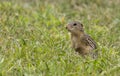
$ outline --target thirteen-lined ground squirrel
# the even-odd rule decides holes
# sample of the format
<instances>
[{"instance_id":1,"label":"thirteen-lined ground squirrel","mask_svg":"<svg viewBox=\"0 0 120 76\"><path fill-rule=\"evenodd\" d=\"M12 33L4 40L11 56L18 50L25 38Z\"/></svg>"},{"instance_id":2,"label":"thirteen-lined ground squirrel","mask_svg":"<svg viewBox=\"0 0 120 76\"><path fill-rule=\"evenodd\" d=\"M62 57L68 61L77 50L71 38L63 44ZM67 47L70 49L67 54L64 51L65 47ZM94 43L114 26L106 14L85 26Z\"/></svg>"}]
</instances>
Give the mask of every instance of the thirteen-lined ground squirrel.
<instances>
[{"instance_id":1,"label":"thirteen-lined ground squirrel","mask_svg":"<svg viewBox=\"0 0 120 76\"><path fill-rule=\"evenodd\" d=\"M96 45L96 44L91 37L84 32L83 25L81 23L77 21L73 21L73 22L68 23L66 27L66 28L71 34L71 38L72 46L75 50L77 52L81 54L82 56L90 54L88 55L92 55L93 58L95 54L96 53L92 51L97 48Z\"/></svg>"}]
</instances>

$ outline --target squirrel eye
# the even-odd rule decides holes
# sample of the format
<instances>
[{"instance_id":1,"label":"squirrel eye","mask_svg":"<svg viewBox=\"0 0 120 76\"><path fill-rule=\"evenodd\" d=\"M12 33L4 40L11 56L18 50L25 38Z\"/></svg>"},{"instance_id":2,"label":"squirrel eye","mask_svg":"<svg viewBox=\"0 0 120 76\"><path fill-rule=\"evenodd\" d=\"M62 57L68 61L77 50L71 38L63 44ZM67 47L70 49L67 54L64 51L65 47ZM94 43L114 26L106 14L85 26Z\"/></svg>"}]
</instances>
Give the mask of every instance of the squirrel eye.
<instances>
[{"instance_id":1,"label":"squirrel eye","mask_svg":"<svg viewBox=\"0 0 120 76\"><path fill-rule=\"evenodd\" d=\"M73 26L76 26L78 24L74 23Z\"/></svg>"}]
</instances>

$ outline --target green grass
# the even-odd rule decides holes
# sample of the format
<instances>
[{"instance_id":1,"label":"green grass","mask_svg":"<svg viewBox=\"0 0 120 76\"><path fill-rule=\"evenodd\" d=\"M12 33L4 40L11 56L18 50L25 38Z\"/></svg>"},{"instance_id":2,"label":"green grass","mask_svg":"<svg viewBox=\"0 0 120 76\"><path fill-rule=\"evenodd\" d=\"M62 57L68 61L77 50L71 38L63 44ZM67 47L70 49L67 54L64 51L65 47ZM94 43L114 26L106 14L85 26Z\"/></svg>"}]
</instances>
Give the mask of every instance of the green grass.
<instances>
[{"instance_id":1,"label":"green grass","mask_svg":"<svg viewBox=\"0 0 120 76\"><path fill-rule=\"evenodd\" d=\"M44 0L17 0L5 1L1 0L0 3L0 76L120 76L120 20L120 1L118 0L103 0L105 1L99 0ZM88 57L89 58L83 58L79 55L77 55L71 47L70 38L68 32L65 28L65 26L68 22L73 20L77 20L81 21L84 25L84 26L86 33L90 35L97 42L98 46L98 50L99 55L98 59L94 60Z\"/></svg>"}]
</instances>

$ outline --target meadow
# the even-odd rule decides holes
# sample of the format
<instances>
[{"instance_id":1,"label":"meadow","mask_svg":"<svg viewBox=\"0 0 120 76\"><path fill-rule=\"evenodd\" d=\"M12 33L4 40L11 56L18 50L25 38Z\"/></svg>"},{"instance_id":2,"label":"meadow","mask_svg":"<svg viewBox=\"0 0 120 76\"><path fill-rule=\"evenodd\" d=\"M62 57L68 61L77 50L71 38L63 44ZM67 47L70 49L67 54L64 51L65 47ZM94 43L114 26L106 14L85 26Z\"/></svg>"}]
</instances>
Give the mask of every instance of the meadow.
<instances>
[{"instance_id":1,"label":"meadow","mask_svg":"<svg viewBox=\"0 0 120 76\"><path fill-rule=\"evenodd\" d=\"M120 0L0 0L0 76L120 76ZM84 58L77 54L75 52L71 47L70 37L68 32L65 28L66 24L71 21L74 21L72 20L77 20L83 23L85 31L88 34L97 42L98 57L97 59L93 59L89 57L85 58Z\"/></svg>"}]
</instances>

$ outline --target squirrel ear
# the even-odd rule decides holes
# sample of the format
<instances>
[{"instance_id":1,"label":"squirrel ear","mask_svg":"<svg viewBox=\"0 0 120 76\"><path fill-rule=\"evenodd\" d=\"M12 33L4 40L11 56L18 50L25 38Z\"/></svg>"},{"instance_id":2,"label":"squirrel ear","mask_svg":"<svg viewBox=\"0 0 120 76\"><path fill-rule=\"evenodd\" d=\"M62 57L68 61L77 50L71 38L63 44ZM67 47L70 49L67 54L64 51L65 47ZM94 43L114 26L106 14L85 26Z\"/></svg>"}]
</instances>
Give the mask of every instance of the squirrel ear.
<instances>
[{"instance_id":1,"label":"squirrel ear","mask_svg":"<svg viewBox=\"0 0 120 76\"><path fill-rule=\"evenodd\" d=\"M81 24L81 26L80 31L84 31L83 26L83 24Z\"/></svg>"},{"instance_id":2,"label":"squirrel ear","mask_svg":"<svg viewBox=\"0 0 120 76\"><path fill-rule=\"evenodd\" d=\"M80 25L83 27L83 24Z\"/></svg>"}]
</instances>

